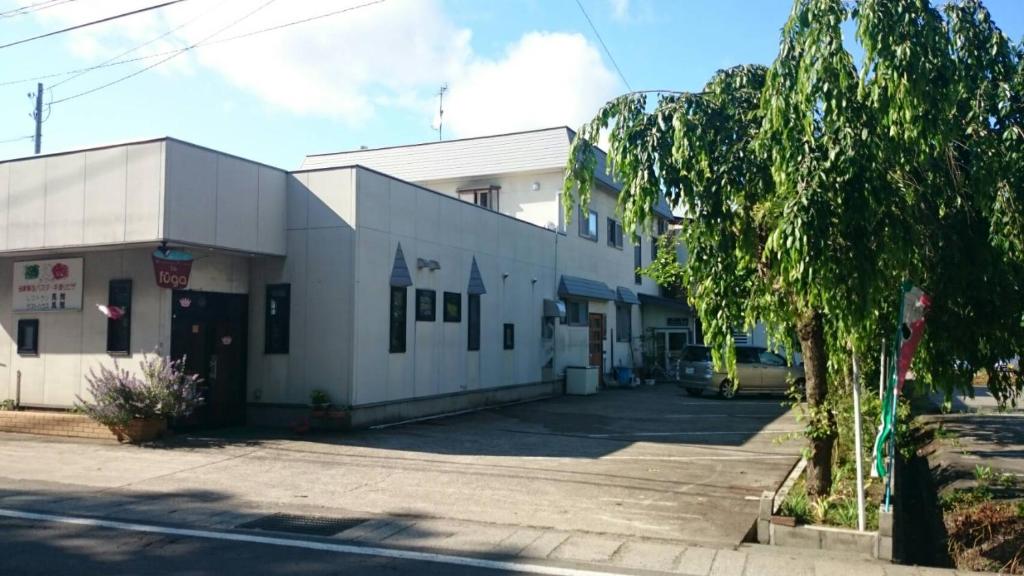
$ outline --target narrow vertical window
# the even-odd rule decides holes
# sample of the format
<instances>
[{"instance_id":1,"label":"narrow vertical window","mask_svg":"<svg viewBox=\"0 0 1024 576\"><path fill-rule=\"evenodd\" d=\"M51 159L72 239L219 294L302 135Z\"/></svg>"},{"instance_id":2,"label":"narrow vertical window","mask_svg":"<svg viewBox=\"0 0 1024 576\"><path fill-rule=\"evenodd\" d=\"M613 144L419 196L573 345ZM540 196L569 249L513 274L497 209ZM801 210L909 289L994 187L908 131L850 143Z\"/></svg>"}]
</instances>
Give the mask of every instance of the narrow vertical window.
<instances>
[{"instance_id":1,"label":"narrow vertical window","mask_svg":"<svg viewBox=\"0 0 1024 576\"><path fill-rule=\"evenodd\" d=\"M457 323L461 322L462 298L461 293L444 292L443 299L443 321Z\"/></svg>"},{"instance_id":2,"label":"narrow vertical window","mask_svg":"<svg viewBox=\"0 0 1024 576\"><path fill-rule=\"evenodd\" d=\"M652 263L657 260L658 252L658 247L659 237L652 236L651 241L651 261Z\"/></svg>"},{"instance_id":3,"label":"narrow vertical window","mask_svg":"<svg viewBox=\"0 0 1024 576\"><path fill-rule=\"evenodd\" d=\"M427 289L416 289L416 320L432 322L436 320L436 291Z\"/></svg>"},{"instance_id":4,"label":"narrow vertical window","mask_svg":"<svg viewBox=\"0 0 1024 576\"><path fill-rule=\"evenodd\" d=\"M515 341L514 330L515 326L511 323L505 323L503 327L503 348L506 350L513 350L515 346Z\"/></svg>"},{"instance_id":5,"label":"narrow vertical window","mask_svg":"<svg viewBox=\"0 0 1024 576\"><path fill-rule=\"evenodd\" d=\"M478 351L480 348L480 294L468 294L468 351Z\"/></svg>"},{"instance_id":6,"label":"narrow vertical window","mask_svg":"<svg viewBox=\"0 0 1024 576\"><path fill-rule=\"evenodd\" d=\"M107 352L111 354L130 354L132 279L116 279L110 281L108 286L107 313Z\"/></svg>"},{"instance_id":7,"label":"narrow vertical window","mask_svg":"<svg viewBox=\"0 0 1024 576\"><path fill-rule=\"evenodd\" d=\"M642 247L638 239L638 243L634 247L634 281L636 285L642 284L642 280L640 271L642 267Z\"/></svg>"},{"instance_id":8,"label":"narrow vertical window","mask_svg":"<svg viewBox=\"0 0 1024 576\"><path fill-rule=\"evenodd\" d=\"M35 356L39 354L38 338L39 336L39 319L19 319L17 326L17 351L18 355Z\"/></svg>"},{"instance_id":9,"label":"narrow vertical window","mask_svg":"<svg viewBox=\"0 0 1024 576\"><path fill-rule=\"evenodd\" d=\"M391 287L390 310L390 340L389 351L392 353L404 353L406 350L406 336L407 330L406 326L407 308L407 287Z\"/></svg>"},{"instance_id":10,"label":"narrow vertical window","mask_svg":"<svg viewBox=\"0 0 1024 576\"><path fill-rule=\"evenodd\" d=\"M616 304L616 341L621 342L629 342L631 339L631 307L627 304Z\"/></svg>"},{"instance_id":11,"label":"narrow vertical window","mask_svg":"<svg viewBox=\"0 0 1024 576\"><path fill-rule=\"evenodd\" d=\"M278 284L266 286L265 313L265 354L285 354L289 353L290 327L290 284Z\"/></svg>"}]
</instances>

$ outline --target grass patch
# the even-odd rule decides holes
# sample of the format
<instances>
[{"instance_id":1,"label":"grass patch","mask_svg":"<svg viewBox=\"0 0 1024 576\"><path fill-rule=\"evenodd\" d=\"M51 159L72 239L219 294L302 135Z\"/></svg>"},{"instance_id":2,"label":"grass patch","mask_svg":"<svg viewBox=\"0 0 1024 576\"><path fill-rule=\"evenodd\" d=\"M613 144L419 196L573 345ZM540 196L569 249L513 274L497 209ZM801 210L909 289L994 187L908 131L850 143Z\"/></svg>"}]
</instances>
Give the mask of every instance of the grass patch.
<instances>
[{"instance_id":1,"label":"grass patch","mask_svg":"<svg viewBox=\"0 0 1024 576\"><path fill-rule=\"evenodd\" d=\"M1009 502L983 501L974 505L961 505L945 515L944 520L949 537L948 550L958 570L989 571L1010 574L1024 574L1024 501Z\"/></svg>"}]
</instances>

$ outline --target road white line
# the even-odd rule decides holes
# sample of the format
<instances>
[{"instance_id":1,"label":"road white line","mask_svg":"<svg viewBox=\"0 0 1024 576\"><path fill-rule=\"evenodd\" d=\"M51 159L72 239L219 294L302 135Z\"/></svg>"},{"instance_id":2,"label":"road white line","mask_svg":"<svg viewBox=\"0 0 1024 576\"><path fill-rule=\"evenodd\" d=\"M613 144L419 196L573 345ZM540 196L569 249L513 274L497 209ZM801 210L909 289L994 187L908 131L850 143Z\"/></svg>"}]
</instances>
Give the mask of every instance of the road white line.
<instances>
[{"instance_id":1,"label":"road white line","mask_svg":"<svg viewBox=\"0 0 1024 576\"><path fill-rule=\"evenodd\" d=\"M753 435L779 433L784 433L801 432L803 429L795 428L793 429L779 429L757 430L733 431L694 431L672 432L650 432L602 434L587 434L582 436L593 438L643 437L682 436L734 435Z\"/></svg>"},{"instance_id":2,"label":"road white line","mask_svg":"<svg viewBox=\"0 0 1024 576\"><path fill-rule=\"evenodd\" d=\"M89 518L44 514L5 509L0 509L0 517L60 523L113 529L127 531L279 546L348 554L447 564L506 571L555 576L608 576L620 573L568 568L440 554L374 547L366 547L315 541L193 529L176 528Z\"/></svg>"},{"instance_id":3,"label":"road white line","mask_svg":"<svg viewBox=\"0 0 1024 576\"><path fill-rule=\"evenodd\" d=\"M600 458L600 460L644 460L667 461L693 461L716 460L798 460L799 455L773 455L751 456L745 456L680 456L676 457L670 456L605 456Z\"/></svg>"}]
</instances>

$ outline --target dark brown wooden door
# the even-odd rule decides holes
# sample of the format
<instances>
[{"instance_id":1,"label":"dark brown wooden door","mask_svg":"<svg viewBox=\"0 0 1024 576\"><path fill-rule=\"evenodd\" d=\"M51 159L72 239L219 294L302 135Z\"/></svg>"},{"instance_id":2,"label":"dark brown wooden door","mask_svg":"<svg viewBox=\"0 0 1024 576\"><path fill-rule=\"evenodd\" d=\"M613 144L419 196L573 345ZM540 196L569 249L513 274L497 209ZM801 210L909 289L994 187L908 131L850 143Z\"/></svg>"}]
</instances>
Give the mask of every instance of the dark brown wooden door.
<instances>
[{"instance_id":1,"label":"dark brown wooden door","mask_svg":"<svg viewBox=\"0 0 1024 576\"><path fill-rule=\"evenodd\" d=\"M603 349L605 334L605 316L602 314L591 313L589 316L589 365L603 368Z\"/></svg>"},{"instance_id":2,"label":"dark brown wooden door","mask_svg":"<svg viewBox=\"0 0 1024 576\"><path fill-rule=\"evenodd\" d=\"M197 388L204 399L204 404L186 421L174 423L176 427L213 427L245 424L245 391L246 337L248 304L246 295L177 290L173 292L171 355L176 359L185 358L185 370L203 378Z\"/></svg>"}]
</instances>

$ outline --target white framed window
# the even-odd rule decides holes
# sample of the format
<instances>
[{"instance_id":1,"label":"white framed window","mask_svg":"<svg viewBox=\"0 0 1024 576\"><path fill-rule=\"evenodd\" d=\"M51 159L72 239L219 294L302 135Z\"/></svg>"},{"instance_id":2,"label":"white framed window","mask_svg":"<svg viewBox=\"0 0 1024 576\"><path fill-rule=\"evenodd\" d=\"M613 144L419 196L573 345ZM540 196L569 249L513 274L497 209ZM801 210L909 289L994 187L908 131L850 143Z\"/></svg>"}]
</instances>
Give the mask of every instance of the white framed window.
<instances>
[{"instance_id":1,"label":"white framed window","mask_svg":"<svg viewBox=\"0 0 1024 576\"><path fill-rule=\"evenodd\" d=\"M500 186L487 186L489 187L463 189L458 190L457 194L460 199L497 212L499 206L498 201Z\"/></svg>"},{"instance_id":2,"label":"white framed window","mask_svg":"<svg viewBox=\"0 0 1024 576\"><path fill-rule=\"evenodd\" d=\"M607 218L607 229L608 237L607 242L609 246L619 249L623 249L623 229L620 222L612 218Z\"/></svg>"},{"instance_id":3,"label":"white framed window","mask_svg":"<svg viewBox=\"0 0 1024 576\"><path fill-rule=\"evenodd\" d=\"M631 339L631 327L632 321L631 306L627 304L616 304L616 341L621 342L629 342Z\"/></svg>"},{"instance_id":4,"label":"white framed window","mask_svg":"<svg viewBox=\"0 0 1024 576\"><path fill-rule=\"evenodd\" d=\"M598 239L598 213L594 210L589 210L588 212L584 212L581 207L580 211L579 226L579 232L580 236L596 242Z\"/></svg>"}]
</instances>

